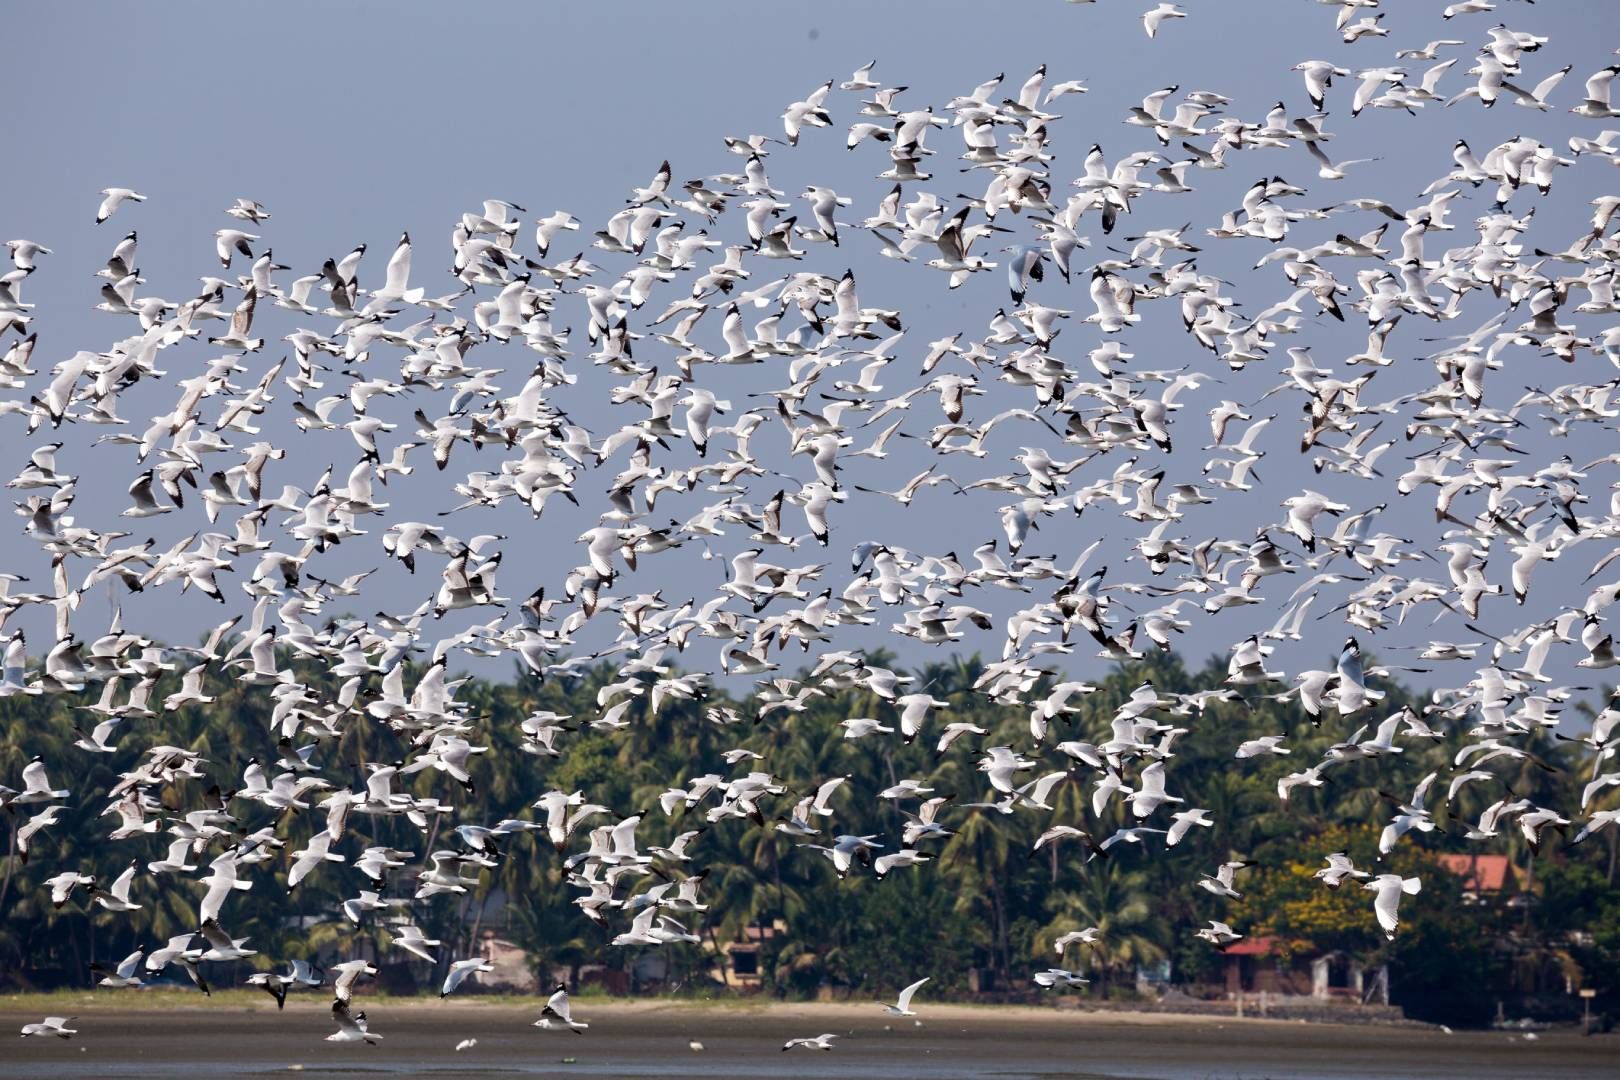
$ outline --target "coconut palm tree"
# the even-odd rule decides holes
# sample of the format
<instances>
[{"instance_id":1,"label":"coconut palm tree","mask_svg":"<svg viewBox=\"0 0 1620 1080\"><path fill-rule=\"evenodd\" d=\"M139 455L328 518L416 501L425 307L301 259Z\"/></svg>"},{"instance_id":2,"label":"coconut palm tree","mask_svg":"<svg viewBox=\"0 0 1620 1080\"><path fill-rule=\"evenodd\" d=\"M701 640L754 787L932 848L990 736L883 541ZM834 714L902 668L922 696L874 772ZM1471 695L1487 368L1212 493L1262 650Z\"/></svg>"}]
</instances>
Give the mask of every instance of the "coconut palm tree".
<instances>
[{"instance_id":1,"label":"coconut palm tree","mask_svg":"<svg viewBox=\"0 0 1620 1080\"><path fill-rule=\"evenodd\" d=\"M1115 975L1163 960L1167 954L1162 933L1163 924L1156 916L1149 875L1138 870L1123 869L1111 861L1090 863L1077 886L1050 893L1045 905L1052 918L1036 937L1037 946L1049 951L1053 940L1067 931L1096 926L1103 933L1094 955L1082 958L1082 965L1093 972L1099 995L1106 997Z\"/></svg>"}]
</instances>

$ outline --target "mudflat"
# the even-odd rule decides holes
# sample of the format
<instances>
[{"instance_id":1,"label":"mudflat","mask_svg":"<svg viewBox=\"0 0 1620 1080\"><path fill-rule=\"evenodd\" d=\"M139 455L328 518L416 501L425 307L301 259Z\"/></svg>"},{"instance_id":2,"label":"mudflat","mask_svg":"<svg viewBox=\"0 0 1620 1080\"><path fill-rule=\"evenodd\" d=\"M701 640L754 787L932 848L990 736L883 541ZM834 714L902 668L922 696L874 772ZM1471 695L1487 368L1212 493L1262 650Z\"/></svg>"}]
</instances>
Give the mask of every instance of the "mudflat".
<instances>
[{"instance_id":1,"label":"mudflat","mask_svg":"<svg viewBox=\"0 0 1620 1080\"><path fill-rule=\"evenodd\" d=\"M574 1016L591 1024L583 1034L537 1028L538 1003L515 1005L508 998L440 1002L388 998L358 999L379 1045L325 1043L334 1026L324 1004L312 997L286 1006L231 1003L158 1009L120 1007L113 999L52 998L50 1012L75 1014L80 1034L71 1040L0 1037L0 1077L22 1079L67 1077L132 1078L294 1075L313 1077L427 1077L576 1076L710 1080L726 1077L857 1077L877 1079L1105 1077L1201 1080L1205 1078L1465 1078L1513 1080L1607 1078L1620 1074L1620 1036L1589 1037L1566 1031L1524 1035L1200 1017L934 1005L915 1020L886 1016L876 1004L575 1003ZM781 1050L786 1039L835 1032L833 1051ZM13 1032L45 1012L18 1012L10 1004L0 1015L0 1032ZM455 1045L470 1038L476 1045L458 1052Z\"/></svg>"}]
</instances>

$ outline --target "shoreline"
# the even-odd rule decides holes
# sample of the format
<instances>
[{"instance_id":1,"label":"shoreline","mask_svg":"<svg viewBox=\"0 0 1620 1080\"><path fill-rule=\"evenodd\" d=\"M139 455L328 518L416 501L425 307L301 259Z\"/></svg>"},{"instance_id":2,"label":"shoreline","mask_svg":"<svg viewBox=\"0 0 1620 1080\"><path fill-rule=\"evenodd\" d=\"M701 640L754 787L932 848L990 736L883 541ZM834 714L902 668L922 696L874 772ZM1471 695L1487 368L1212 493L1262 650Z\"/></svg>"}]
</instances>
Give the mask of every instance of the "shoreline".
<instances>
[{"instance_id":1,"label":"shoreline","mask_svg":"<svg viewBox=\"0 0 1620 1080\"><path fill-rule=\"evenodd\" d=\"M0 997L0 1018L16 1028L50 1014L75 1017L73 1040L7 1038L6 1080L60 1080L64 1076L97 1076L107 1080L173 1080L177 1076L265 1076L295 1071L314 1080L340 1080L360 1074L393 1080L445 1080L546 1075L621 1080L752 1080L764 1076L800 1080L1048 1080L1060 1076L1083 1080L1387 1080L1390 1076L1426 1080L1611 1080L1616 1043L1565 1030L1538 1035L1403 1025L1372 1031L1361 1025L1139 1011L919 1002L915 1018L895 1018L873 1002L783 1002L737 999L578 999L572 1015L586 1030L539 1029L540 998L454 996L447 1000L360 994L355 1010L365 1009L376 1044L331 1044L330 997L312 992L292 998L283 1014L268 995L232 990L204 1002L197 993L77 993ZM782 1054L793 1040L832 1035L832 1053Z\"/></svg>"},{"instance_id":2,"label":"shoreline","mask_svg":"<svg viewBox=\"0 0 1620 1080\"><path fill-rule=\"evenodd\" d=\"M1228 1011L1118 1006L1103 1007L949 1002L918 1003L919 1019L948 1023L983 1019L993 1015L999 1023L1142 1026L1230 1025L1363 1028L1370 1026L1432 1030L1435 1026L1416 1020L1387 1018L1375 1014L1327 1018L1241 1015ZM185 991L122 992L85 990L0 994L0 1016L31 1016L37 1012L78 1010L80 1015L95 1013L277 1013L275 1002L266 994L253 989L217 990L212 998ZM616 1018L719 1014L787 1020L838 1022L868 1021L884 1017L880 1003L809 1001L801 1002L751 998L649 998L631 999L570 995L576 1011ZM470 994L443 1000L425 995L395 996L362 992L356 995L357 1007L391 1010L453 1012L526 1012L538 1016L547 999L538 995ZM312 991L288 995L286 1013L326 1013L330 1008L330 996Z\"/></svg>"}]
</instances>

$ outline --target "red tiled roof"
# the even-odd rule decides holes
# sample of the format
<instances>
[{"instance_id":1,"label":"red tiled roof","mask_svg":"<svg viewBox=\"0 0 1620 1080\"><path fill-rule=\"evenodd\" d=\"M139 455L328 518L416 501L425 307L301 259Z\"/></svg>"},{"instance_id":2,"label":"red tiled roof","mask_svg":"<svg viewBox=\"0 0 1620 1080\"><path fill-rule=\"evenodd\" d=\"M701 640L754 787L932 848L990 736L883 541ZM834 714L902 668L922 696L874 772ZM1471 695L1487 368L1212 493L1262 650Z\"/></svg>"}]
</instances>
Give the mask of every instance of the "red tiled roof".
<instances>
[{"instance_id":1,"label":"red tiled roof","mask_svg":"<svg viewBox=\"0 0 1620 1080\"><path fill-rule=\"evenodd\" d=\"M1503 891L1513 871L1509 857L1501 854L1443 854L1439 856L1439 863L1448 871L1462 878L1466 889L1478 893Z\"/></svg>"},{"instance_id":2,"label":"red tiled roof","mask_svg":"<svg viewBox=\"0 0 1620 1080\"><path fill-rule=\"evenodd\" d=\"M1226 955L1248 956L1270 955L1278 939L1273 936L1264 936L1248 937L1240 940L1227 947L1224 951Z\"/></svg>"}]
</instances>

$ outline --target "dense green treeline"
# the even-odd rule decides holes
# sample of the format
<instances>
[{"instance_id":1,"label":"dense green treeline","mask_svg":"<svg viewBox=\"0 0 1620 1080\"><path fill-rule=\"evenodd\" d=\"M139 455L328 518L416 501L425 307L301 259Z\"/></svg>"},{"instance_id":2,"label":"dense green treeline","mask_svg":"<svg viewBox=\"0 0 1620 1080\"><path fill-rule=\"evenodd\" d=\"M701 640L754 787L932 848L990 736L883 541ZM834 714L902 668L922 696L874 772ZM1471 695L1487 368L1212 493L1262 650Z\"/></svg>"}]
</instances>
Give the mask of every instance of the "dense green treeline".
<instances>
[{"instance_id":1,"label":"dense green treeline","mask_svg":"<svg viewBox=\"0 0 1620 1080\"><path fill-rule=\"evenodd\" d=\"M706 946L668 945L672 976L688 985L705 978L716 945L778 922L786 930L766 937L758 957L766 990L788 994L812 993L820 985L888 991L926 973L936 994L965 993L976 968L980 985L1027 992L1033 973L1058 960L1050 946L1057 934L1092 925L1104 931L1096 953L1070 952L1064 964L1086 969L1092 995L1126 992L1138 967L1169 960L1177 983L1218 982L1222 958L1192 936L1210 918L1226 921L1248 936L1273 935L1281 954L1341 951L1371 964L1389 963L1397 1003L1450 1020L1484 1020L1498 998L1564 989L1560 977L1606 992L1620 989L1620 888L1615 885L1615 829L1573 847L1582 787L1591 776L1591 751L1547 734L1525 736L1536 760L1495 760L1496 780L1467 784L1448 805L1441 831L1408 835L1382 863L1376 835L1425 772L1439 770L1442 795L1464 735L1404 740L1405 752L1326 770L1324 787L1298 787L1279 801L1276 778L1316 762L1360 723L1397 709L1406 699L1390 686L1386 700L1354 720L1328 716L1318 728L1293 704L1244 688L1244 698L1168 719L1189 731L1173 740L1168 792L1216 820L1175 846L1122 844L1087 863L1083 844L1034 842L1052 824L1074 824L1098 840L1133 821L1118 798L1098 820L1091 812L1092 771L1081 766L1051 796L1051 814L1024 808L1010 814L960 805L992 801L977 763L984 746L1031 750L1028 708L995 706L971 691L978 660L957 660L916 670L916 684L951 702L909 746L897 734L846 740L840 721L857 715L894 720L890 704L861 689L811 698L802 711L778 710L752 724L751 702L667 701L656 715L638 698L622 731L584 726L612 669L537 683L470 679L456 692L470 708L475 758L470 791L431 769L409 778L413 790L457 807L424 834L403 818L354 815L335 850L350 858L380 842L418 855L459 844L453 826L521 817L545 790L580 791L618 816L643 811L642 850L690 828L705 830L689 847L691 861L670 870L676 878L707 868L700 893L709 910L685 917ZM162 830L111 842L116 816L101 816L120 771L132 768L148 746L169 743L202 754L206 776L151 792L153 821L206 805L216 783L226 794L240 786L243 767L255 757L275 775L278 747L264 690L210 676L208 704L126 719L113 740L117 752L93 754L72 746L93 696L15 697L0 702L0 782L17 786L21 769L37 753L73 793L58 822L34 837L27 865L15 853L16 830L34 807L6 813L12 853L0 878L0 978L14 986L86 985L91 960L110 962L195 928L198 873L155 875L144 865L163 856L172 837ZM628 917L594 926L573 903L561 858L540 833L511 836L499 865L483 873L480 892L413 903L407 910L430 937L442 938L441 963L466 952L479 931L483 896L505 894L502 934L529 950L536 965L629 967L639 950L609 945ZM243 833L272 825L287 847L267 863L244 869L256 884L228 901L222 921L233 936L250 938L261 967L298 957L351 952L356 938L371 938L390 959L404 959L373 917L357 928L340 913L342 900L369 886L351 865L317 868L290 896L285 885L290 852L325 825L318 808L281 815L243 799L231 801ZM939 818L955 833L917 845L936 857L920 867L895 869L885 880L860 868L841 881L821 854L775 830L773 819L826 779L850 777L832 798L827 834L876 834L894 852L913 801L879 800L876 794L903 778L923 779L936 793L956 796ZM1172 655L1118 669L1054 725L1049 741L1108 738L1110 719L1131 688L1150 677L1162 694L1222 687L1224 664L1189 673ZM712 802L666 818L658 798L670 786L709 773L770 772L789 792L766 805L763 819L704 820ZM414 747L362 712L349 714L311 757L327 781L359 789L367 761L409 760ZM1329 851L1349 851L1357 866L1420 874L1423 893L1402 902L1402 932L1392 944L1378 932L1370 894L1349 883L1337 892L1309 876ZM1577 818L1564 836L1549 832L1538 854L1514 828L1476 844L1462 834L1485 807L1508 791ZM1439 867L1441 850L1508 853L1526 896L1465 904L1461 881ZM111 879L139 859L132 914L99 911L81 891L54 909L45 880L67 868ZM519 723L537 709L575 717L556 757L525 753ZM1237 877L1242 899L1224 901L1195 886L1230 857L1256 864ZM1241 740L1286 734L1290 755L1234 760ZM965 736L941 755L934 750L944 722L972 721L990 733ZM746 748L764 756L726 764L724 751ZM384 895L410 897L408 880L393 881ZM319 690L321 673L299 669L299 678ZM166 675L152 702L179 685ZM1165 827L1163 808L1144 824Z\"/></svg>"}]
</instances>

